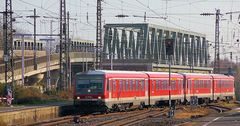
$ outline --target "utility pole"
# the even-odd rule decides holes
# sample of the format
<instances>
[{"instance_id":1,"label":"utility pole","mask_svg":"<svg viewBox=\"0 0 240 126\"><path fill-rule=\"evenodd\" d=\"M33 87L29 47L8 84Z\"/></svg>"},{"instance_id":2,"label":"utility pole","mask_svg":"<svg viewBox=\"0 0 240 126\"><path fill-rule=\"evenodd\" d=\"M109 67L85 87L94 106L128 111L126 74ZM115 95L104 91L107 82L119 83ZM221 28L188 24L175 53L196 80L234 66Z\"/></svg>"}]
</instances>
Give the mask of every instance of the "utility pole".
<instances>
[{"instance_id":1,"label":"utility pole","mask_svg":"<svg viewBox=\"0 0 240 126\"><path fill-rule=\"evenodd\" d=\"M101 21L102 13L102 9L101 4L102 0L97 0L97 23L96 27L97 25L96 34L96 63L95 61L96 65L97 66L93 65L97 68L95 69L102 69L102 19Z\"/></svg>"},{"instance_id":2,"label":"utility pole","mask_svg":"<svg viewBox=\"0 0 240 126\"><path fill-rule=\"evenodd\" d=\"M3 58L5 66L5 84L10 83L7 88L7 90L12 92L14 89L14 67L13 50L13 37L12 20L13 22L12 15L12 0L5 0L5 11L3 13L3 38L4 44L3 42L4 51ZM9 106L11 104L11 102L9 103L8 101Z\"/></svg>"},{"instance_id":3,"label":"utility pole","mask_svg":"<svg viewBox=\"0 0 240 126\"><path fill-rule=\"evenodd\" d=\"M47 84L46 85L46 89L48 92L51 88L51 78L50 67L51 63L50 65L51 61L51 54L50 50L51 46L51 41L52 41L56 40L52 38L52 35L50 38L40 39L41 41L45 41L46 43L46 56L47 54L46 58L46 62L47 60L46 65L46 69L47 73L46 80Z\"/></svg>"},{"instance_id":4,"label":"utility pole","mask_svg":"<svg viewBox=\"0 0 240 126\"><path fill-rule=\"evenodd\" d=\"M22 84L23 86L25 82L24 78L25 68L24 70L25 66L24 61L25 61L24 54L24 50L25 50L24 46L25 44L24 39L24 35L22 35L21 38L21 45L22 59Z\"/></svg>"},{"instance_id":5,"label":"utility pole","mask_svg":"<svg viewBox=\"0 0 240 126\"><path fill-rule=\"evenodd\" d=\"M216 15L215 28L215 46L214 61L214 73L220 73L220 56L219 52L220 54L219 39L219 27L220 15L223 15L220 13L220 9L218 9L217 8L216 13L205 13L199 14L205 16Z\"/></svg>"},{"instance_id":6,"label":"utility pole","mask_svg":"<svg viewBox=\"0 0 240 126\"><path fill-rule=\"evenodd\" d=\"M71 41L69 35L69 27L70 21L69 23L70 17L69 12L67 12L67 41L66 48L66 52L67 56L66 54L67 58L66 56L67 61L66 59L67 64L66 62L67 72L66 70L67 74L66 73L67 77L66 75L67 80L67 89L71 88L71 72L70 63L71 65L70 59L70 55L69 54L71 45Z\"/></svg>"},{"instance_id":7,"label":"utility pole","mask_svg":"<svg viewBox=\"0 0 240 126\"><path fill-rule=\"evenodd\" d=\"M37 18L41 17L36 15L36 10L34 7L34 15L32 16L27 16L27 17L35 19L34 20L34 42L33 46L34 60L33 59L34 63L33 62L34 65L34 70L37 70L37 64L36 51L36 18Z\"/></svg>"},{"instance_id":8,"label":"utility pole","mask_svg":"<svg viewBox=\"0 0 240 126\"><path fill-rule=\"evenodd\" d=\"M60 66L59 79L59 84L57 89L60 90L65 90L65 88L67 84L66 80L67 72L66 73L67 68L66 61L67 61L66 48L67 35L66 28L66 4L65 0L60 0L60 51L59 53L60 57L59 62Z\"/></svg>"}]
</instances>

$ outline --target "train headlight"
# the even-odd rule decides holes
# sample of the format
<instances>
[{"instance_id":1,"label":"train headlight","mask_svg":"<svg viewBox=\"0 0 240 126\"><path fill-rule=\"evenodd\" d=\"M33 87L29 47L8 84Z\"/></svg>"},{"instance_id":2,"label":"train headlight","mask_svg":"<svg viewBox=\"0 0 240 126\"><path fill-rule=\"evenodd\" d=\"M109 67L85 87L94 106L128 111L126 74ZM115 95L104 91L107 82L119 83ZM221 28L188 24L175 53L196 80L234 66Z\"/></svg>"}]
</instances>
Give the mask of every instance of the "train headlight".
<instances>
[{"instance_id":1,"label":"train headlight","mask_svg":"<svg viewBox=\"0 0 240 126\"><path fill-rule=\"evenodd\" d=\"M101 99L101 96L99 96L98 99Z\"/></svg>"},{"instance_id":2,"label":"train headlight","mask_svg":"<svg viewBox=\"0 0 240 126\"><path fill-rule=\"evenodd\" d=\"M80 99L79 95L77 98L78 99Z\"/></svg>"}]
</instances>

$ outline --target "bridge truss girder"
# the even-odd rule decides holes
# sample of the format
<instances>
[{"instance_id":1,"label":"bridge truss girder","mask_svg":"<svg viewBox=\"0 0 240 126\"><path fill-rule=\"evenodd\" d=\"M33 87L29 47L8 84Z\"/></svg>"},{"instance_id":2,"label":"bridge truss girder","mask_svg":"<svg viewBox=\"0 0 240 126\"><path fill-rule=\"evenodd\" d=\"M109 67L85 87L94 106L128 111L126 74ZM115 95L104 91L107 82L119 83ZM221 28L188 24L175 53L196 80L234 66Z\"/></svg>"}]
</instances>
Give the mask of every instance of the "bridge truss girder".
<instances>
[{"instance_id":1,"label":"bridge truss girder","mask_svg":"<svg viewBox=\"0 0 240 126\"><path fill-rule=\"evenodd\" d=\"M114 54L113 59L146 59L152 62L163 64L167 64L167 60L165 46L165 39L171 38L174 39L174 52L172 64L175 65L190 65L195 66L204 67L208 66L208 44L205 38L205 35L198 33L176 29L171 28L163 27L156 25L144 23L136 24L107 24L104 26L105 30L104 37L103 58L110 59L111 55L108 54Z\"/></svg>"}]
</instances>

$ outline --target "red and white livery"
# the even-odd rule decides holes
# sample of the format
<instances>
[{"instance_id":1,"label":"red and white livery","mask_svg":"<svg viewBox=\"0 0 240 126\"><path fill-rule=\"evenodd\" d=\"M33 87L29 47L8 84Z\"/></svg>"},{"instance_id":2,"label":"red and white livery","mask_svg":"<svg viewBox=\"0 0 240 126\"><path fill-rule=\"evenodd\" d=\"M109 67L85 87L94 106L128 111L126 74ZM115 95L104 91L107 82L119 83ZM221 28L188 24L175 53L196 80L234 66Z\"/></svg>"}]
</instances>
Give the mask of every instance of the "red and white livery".
<instances>
[{"instance_id":1,"label":"red and white livery","mask_svg":"<svg viewBox=\"0 0 240 126\"><path fill-rule=\"evenodd\" d=\"M116 109L116 110L129 108L133 106L137 106L142 107L146 105L160 105L165 102L169 100L169 93L173 102L189 102L192 96L196 97L198 101L207 102L211 100L222 99L232 99L234 96L234 78L231 76L212 74L179 73L171 73L171 82L169 86L169 74L165 72L147 72L125 71L96 70L76 74L75 80L74 101L74 105L85 108L90 108L90 110L96 109L98 111L106 111L110 109Z\"/></svg>"}]
</instances>

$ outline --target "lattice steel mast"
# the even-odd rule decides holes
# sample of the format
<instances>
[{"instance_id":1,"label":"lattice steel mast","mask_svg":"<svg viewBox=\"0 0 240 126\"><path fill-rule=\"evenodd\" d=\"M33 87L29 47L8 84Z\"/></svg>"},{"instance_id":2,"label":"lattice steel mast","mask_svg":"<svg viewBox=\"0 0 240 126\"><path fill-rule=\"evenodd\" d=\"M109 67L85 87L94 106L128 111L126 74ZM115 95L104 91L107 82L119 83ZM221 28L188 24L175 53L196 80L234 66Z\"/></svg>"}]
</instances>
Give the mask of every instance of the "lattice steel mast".
<instances>
[{"instance_id":1,"label":"lattice steel mast","mask_svg":"<svg viewBox=\"0 0 240 126\"><path fill-rule=\"evenodd\" d=\"M67 76L67 56L66 52L67 54L66 43L67 39L66 28L66 1L64 0L60 0L60 53L59 51L60 58L59 62L60 66L59 81L58 90L65 90L66 84L67 86L67 80L66 82Z\"/></svg>"},{"instance_id":2,"label":"lattice steel mast","mask_svg":"<svg viewBox=\"0 0 240 126\"><path fill-rule=\"evenodd\" d=\"M3 42L4 53L3 58L4 56L5 70L5 83L10 83L11 88L13 88L14 84L14 67L13 50L13 37L12 20L13 22L12 15L12 1L10 0L5 0L5 11L3 12L4 16L3 21Z\"/></svg>"},{"instance_id":3,"label":"lattice steel mast","mask_svg":"<svg viewBox=\"0 0 240 126\"><path fill-rule=\"evenodd\" d=\"M101 4L102 0L97 0L97 23L96 28L97 26L96 33L96 67L95 65L96 69L102 69L102 22L101 18L102 14L102 9Z\"/></svg>"},{"instance_id":4,"label":"lattice steel mast","mask_svg":"<svg viewBox=\"0 0 240 126\"><path fill-rule=\"evenodd\" d=\"M220 73L220 54L219 39L219 27L220 15L223 15L220 13L220 9L218 9L217 8L216 13L203 13L199 15L207 16L212 15L216 15L215 28L215 46L214 61L214 73Z\"/></svg>"},{"instance_id":5,"label":"lattice steel mast","mask_svg":"<svg viewBox=\"0 0 240 126\"><path fill-rule=\"evenodd\" d=\"M219 39L219 28L220 14L220 9L217 9L216 12L216 16L215 31L215 47L214 62L214 73L220 73L220 58L219 53L220 55Z\"/></svg>"}]
</instances>

